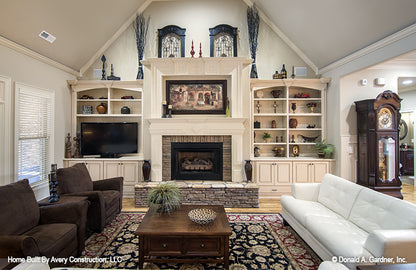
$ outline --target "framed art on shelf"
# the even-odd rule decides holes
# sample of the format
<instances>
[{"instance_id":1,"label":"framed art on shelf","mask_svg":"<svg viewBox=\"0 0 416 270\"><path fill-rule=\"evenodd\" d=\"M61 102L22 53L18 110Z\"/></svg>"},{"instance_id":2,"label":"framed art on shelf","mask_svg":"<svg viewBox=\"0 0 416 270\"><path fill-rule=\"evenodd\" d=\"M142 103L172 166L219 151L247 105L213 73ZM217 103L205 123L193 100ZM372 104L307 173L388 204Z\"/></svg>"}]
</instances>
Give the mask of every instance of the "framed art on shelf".
<instances>
[{"instance_id":1,"label":"framed art on shelf","mask_svg":"<svg viewBox=\"0 0 416 270\"><path fill-rule=\"evenodd\" d=\"M227 80L166 80L166 96L167 104L172 105L172 114L226 114L227 86Z\"/></svg>"}]
</instances>

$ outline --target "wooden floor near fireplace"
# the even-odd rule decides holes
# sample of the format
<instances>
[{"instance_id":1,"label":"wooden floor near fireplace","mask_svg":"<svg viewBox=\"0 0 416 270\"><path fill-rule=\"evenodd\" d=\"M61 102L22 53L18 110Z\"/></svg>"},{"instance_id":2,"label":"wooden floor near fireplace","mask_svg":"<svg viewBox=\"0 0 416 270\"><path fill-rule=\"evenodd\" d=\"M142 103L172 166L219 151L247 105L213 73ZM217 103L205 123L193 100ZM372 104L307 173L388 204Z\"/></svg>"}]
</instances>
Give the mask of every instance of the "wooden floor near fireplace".
<instances>
[{"instance_id":1,"label":"wooden floor near fireplace","mask_svg":"<svg viewBox=\"0 0 416 270\"><path fill-rule=\"evenodd\" d=\"M226 212L231 213L281 213L281 208L280 199L260 199L259 204L259 208L225 208ZM416 189L414 186L407 184L403 184L402 193L404 197L404 200L416 204ZM123 207L122 211L127 212L146 212L147 208L144 207L140 208L135 207L134 200L133 198L124 198L123 201Z\"/></svg>"}]
</instances>

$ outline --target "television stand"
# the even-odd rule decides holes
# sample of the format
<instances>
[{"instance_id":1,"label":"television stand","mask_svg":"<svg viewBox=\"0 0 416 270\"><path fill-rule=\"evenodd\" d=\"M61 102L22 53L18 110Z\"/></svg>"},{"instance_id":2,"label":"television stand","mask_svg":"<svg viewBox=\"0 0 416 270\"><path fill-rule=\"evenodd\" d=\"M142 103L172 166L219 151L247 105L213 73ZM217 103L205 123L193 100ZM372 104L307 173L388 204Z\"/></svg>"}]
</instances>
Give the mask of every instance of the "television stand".
<instances>
[{"instance_id":1,"label":"television stand","mask_svg":"<svg viewBox=\"0 0 416 270\"><path fill-rule=\"evenodd\" d=\"M104 153L100 155L100 158L120 158L120 155L115 153Z\"/></svg>"}]
</instances>

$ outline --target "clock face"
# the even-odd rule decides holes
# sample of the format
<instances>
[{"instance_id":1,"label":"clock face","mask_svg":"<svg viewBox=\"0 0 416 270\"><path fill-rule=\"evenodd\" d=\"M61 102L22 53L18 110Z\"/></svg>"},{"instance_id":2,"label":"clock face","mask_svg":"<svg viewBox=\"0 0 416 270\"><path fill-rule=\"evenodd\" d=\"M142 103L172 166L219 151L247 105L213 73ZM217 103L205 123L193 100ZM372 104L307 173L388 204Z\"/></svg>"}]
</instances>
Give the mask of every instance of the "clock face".
<instances>
[{"instance_id":1,"label":"clock face","mask_svg":"<svg viewBox=\"0 0 416 270\"><path fill-rule=\"evenodd\" d=\"M381 108L378 113L378 129L392 129L393 127L393 118L391 110L387 108Z\"/></svg>"}]
</instances>

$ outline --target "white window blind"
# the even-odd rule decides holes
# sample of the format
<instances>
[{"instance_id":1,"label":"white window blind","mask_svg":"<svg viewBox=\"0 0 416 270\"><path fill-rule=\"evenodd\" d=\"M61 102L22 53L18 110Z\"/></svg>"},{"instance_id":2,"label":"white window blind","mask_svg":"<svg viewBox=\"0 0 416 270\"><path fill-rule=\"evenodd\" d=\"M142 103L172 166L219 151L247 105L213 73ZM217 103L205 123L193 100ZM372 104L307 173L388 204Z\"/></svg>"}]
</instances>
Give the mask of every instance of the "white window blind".
<instances>
[{"instance_id":1,"label":"white window blind","mask_svg":"<svg viewBox=\"0 0 416 270\"><path fill-rule=\"evenodd\" d=\"M44 90L21 85L16 85L16 110L17 146L17 168L18 180L28 178L30 183L49 179L48 175L50 168L51 160L53 152L53 126L54 104L54 93L49 91Z\"/></svg>"}]
</instances>

